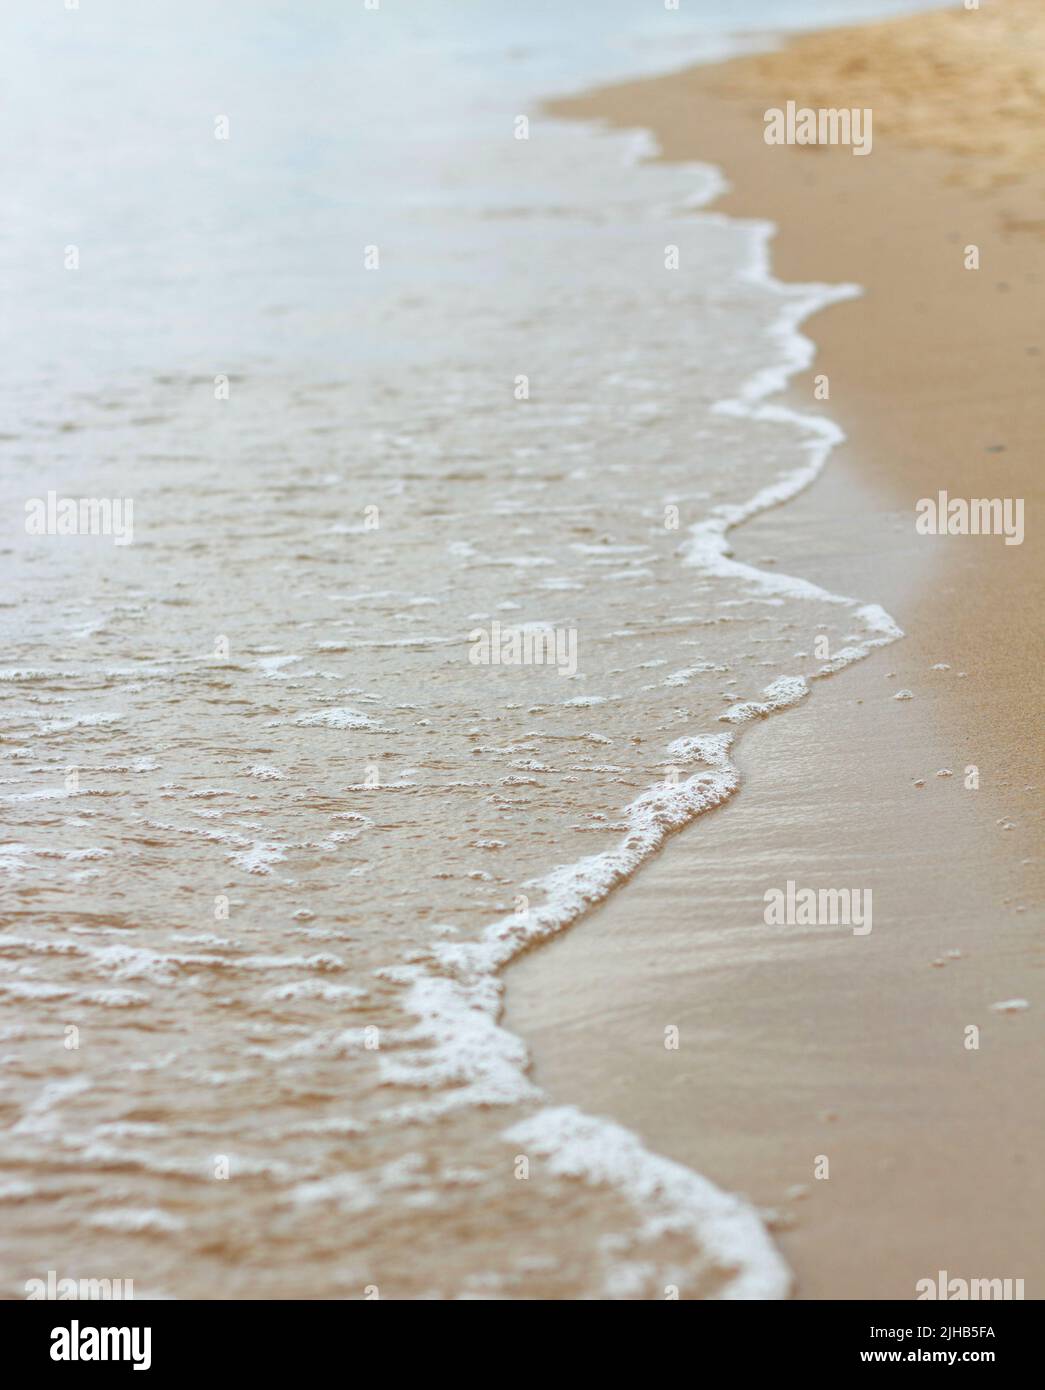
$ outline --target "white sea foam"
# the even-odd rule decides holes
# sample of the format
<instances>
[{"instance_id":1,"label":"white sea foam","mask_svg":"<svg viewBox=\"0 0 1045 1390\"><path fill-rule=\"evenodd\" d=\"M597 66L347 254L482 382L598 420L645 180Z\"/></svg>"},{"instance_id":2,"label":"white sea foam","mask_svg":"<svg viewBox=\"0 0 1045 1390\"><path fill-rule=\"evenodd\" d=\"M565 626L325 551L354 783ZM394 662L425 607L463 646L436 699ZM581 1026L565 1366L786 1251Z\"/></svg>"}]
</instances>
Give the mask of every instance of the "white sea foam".
<instances>
[{"instance_id":1,"label":"white sea foam","mask_svg":"<svg viewBox=\"0 0 1045 1390\"><path fill-rule=\"evenodd\" d=\"M434 945L432 955L444 974L434 975L424 967L408 967L399 976L412 982L413 1011L430 1023L449 1013L456 1014L463 1025L460 1030L447 1029L437 1056L421 1061L384 1061L387 1079L438 1084L450 1080L476 1088L475 1099L505 1099L531 1088L517 1070L521 1044L495 1025L500 1006L500 983L494 975L524 948L561 930L633 873L662 844L666 836L706 810L724 801L737 787L737 773L728 756L732 735L692 736L672 743L666 751L675 763L700 761L702 768L683 781L652 786L622 812L627 833L615 847L572 864L560 865L530 887L543 898L541 905L490 923L479 940ZM472 1034L472 1024L481 1031L481 1038Z\"/></svg>"},{"instance_id":2,"label":"white sea foam","mask_svg":"<svg viewBox=\"0 0 1045 1390\"><path fill-rule=\"evenodd\" d=\"M126 1234L165 1234L174 1233L184 1229L184 1221L158 1209L117 1209L98 1212L87 1218L89 1225L99 1229Z\"/></svg>"},{"instance_id":3,"label":"white sea foam","mask_svg":"<svg viewBox=\"0 0 1045 1390\"><path fill-rule=\"evenodd\" d=\"M863 626L866 635L837 654L822 674L833 672L904 635L899 627L880 606L832 593L800 577L762 570L736 560L730 553L727 537L730 531L757 514L788 501L807 488L819 476L832 449L846 438L840 427L825 417L800 413L782 405L765 403L765 397L783 389L794 372L807 368L815 356L815 345L799 331L799 325L810 315L834 303L860 296L862 292L856 285L807 285L800 294L771 274L769 245L777 228L770 222L739 223L750 238L750 262L744 277L776 294L787 296L769 333L779 348L779 360L746 379L737 395L717 402L716 412L754 421L796 425L806 433L806 462L762 488L744 503L716 506L706 518L692 526L682 551L684 561L710 575L746 580L754 591L781 598L815 600L846 607Z\"/></svg>"},{"instance_id":4,"label":"white sea foam","mask_svg":"<svg viewBox=\"0 0 1045 1390\"><path fill-rule=\"evenodd\" d=\"M742 723L759 716L763 716L796 704L810 692L806 679L800 676L784 676L777 679L763 690L764 700L735 704L719 716L720 720L733 723Z\"/></svg>"},{"instance_id":5,"label":"white sea foam","mask_svg":"<svg viewBox=\"0 0 1045 1390\"><path fill-rule=\"evenodd\" d=\"M562 930L627 878L679 828L732 794L739 778L728 756L732 735L718 734L677 739L666 750L674 764L698 761L704 766L676 786L665 784L650 788L624 810L627 832L614 849L553 870L532 889L543 897L539 906L490 924L477 942L439 943L431 948L436 970L423 966L401 966L396 976L408 985L407 1006L421 1020L416 1038L432 1045L422 1057L382 1059L382 1073L388 1083L433 1089L437 1093L430 1104L408 1107L411 1118L471 1105L507 1104L537 1099L541 1094L526 1076L528 1060L525 1044L499 1025L502 985L497 973L528 945ZM643 1239L671 1233L686 1235L704 1258L734 1271L723 1297L782 1297L790 1278L753 1210L738 1199L724 1195L703 1178L646 1150L639 1140L615 1123L559 1108L542 1110L506 1133L508 1142L527 1142L553 1163L554 1171L609 1186L627 1199L641 1215ZM402 1109L392 1114L398 1122L406 1118Z\"/></svg>"},{"instance_id":6,"label":"white sea foam","mask_svg":"<svg viewBox=\"0 0 1045 1390\"><path fill-rule=\"evenodd\" d=\"M435 1091L432 1101L408 1107L413 1116L471 1105L505 1104L535 1099L540 1094L526 1075L526 1046L499 1025L502 989L497 973L525 947L566 927L636 871L671 832L727 798L737 786L737 773L728 756L731 734L677 739L667 750L674 763L700 760L707 768L675 786L651 787L624 810L626 834L614 849L556 868L528 888L538 905L488 925L478 941L440 941L431 947L432 965L401 966L394 974L407 986L407 1008L420 1019L417 1040L428 1045L424 1054L380 1059L386 1081ZM879 606L829 592L807 580L742 564L729 553L728 533L756 514L789 501L814 481L843 433L832 421L764 401L813 359L813 346L797 329L808 314L860 293L856 286L807 286L801 294L775 280L769 269L770 223L744 223L752 256L745 277L786 298L771 329L779 358L749 378L736 396L717 402L718 414L799 428L805 436L805 462L757 490L746 502L718 506L690 529L681 560L708 575L742 581L752 592L772 601L811 600L847 608L863 630L819 670L824 676L903 636L893 619ZM791 1278L753 1209L726 1195L698 1175L647 1151L636 1137L611 1122L560 1107L541 1110L505 1133L507 1142L527 1145L552 1163L554 1171L612 1187L643 1214L645 1234L683 1233L715 1263L733 1272L722 1296L743 1298L786 1296ZM762 700L737 703L720 718L736 724L795 705L809 694L805 677L785 674L765 688ZM684 684L695 668L668 677L671 684ZM575 706L593 705L605 696L569 700ZM656 149L648 138L636 138L636 149ZM610 1281L623 1277L619 1266Z\"/></svg>"},{"instance_id":7,"label":"white sea foam","mask_svg":"<svg viewBox=\"0 0 1045 1390\"><path fill-rule=\"evenodd\" d=\"M378 722L359 712L347 707L338 707L319 711L312 714L298 717L294 722L301 726L321 726L339 729L379 730L381 726Z\"/></svg>"},{"instance_id":8,"label":"white sea foam","mask_svg":"<svg viewBox=\"0 0 1045 1390\"><path fill-rule=\"evenodd\" d=\"M588 1116L572 1107L552 1107L541 1110L504 1131L506 1142L547 1161L554 1173L611 1188L626 1197L639 1216L636 1248L629 1253L631 1262L645 1258L642 1246L670 1236L683 1238L703 1252L712 1267L728 1272L716 1297L740 1300L784 1298L790 1290L791 1276L752 1206L737 1197L723 1192L697 1173L647 1150L631 1132L613 1122ZM607 1273L604 1297L621 1296L630 1290L620 1282L628 1269L615 1262ZM671 1267L660 1270L665 1283L673 1283ZM691 1272L683 1263L679 1278Z\"/></svg>"}]
</instances>

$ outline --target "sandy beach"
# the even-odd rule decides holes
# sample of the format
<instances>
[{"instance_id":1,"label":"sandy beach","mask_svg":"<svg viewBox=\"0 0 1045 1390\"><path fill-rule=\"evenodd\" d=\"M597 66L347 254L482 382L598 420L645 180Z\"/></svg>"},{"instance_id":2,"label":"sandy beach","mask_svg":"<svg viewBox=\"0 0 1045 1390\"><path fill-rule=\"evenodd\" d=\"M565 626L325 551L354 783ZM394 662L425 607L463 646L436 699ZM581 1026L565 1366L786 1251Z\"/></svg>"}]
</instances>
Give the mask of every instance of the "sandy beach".
<instances>
[{"instance_id":1,"label":"sandy beach","mask_svg":"<svg viewBox=\"0 0 1045 1390\"><path fill-rule=\"evenodd\" d=\"M2 179L14 211L0 243L7 363L0 459L0 1304L124 1296L186 1312L177 1350L202 1344L193 1304L250 1300L313 1305L324 1338L329 1301L705 1301L712 1338L824 1320L789 1300L916 1298L925 1282L1013 1281L1030 1300L1045 1292L1042 1162L1041 576L1045 18L1030 0L919 10L920 0L733 0L731 6L438 0L412 5L228 0L218 27L205 0L98 1L12 12ZM854 1360L868 1321L856 1306L829 1320ZM990 523L983 535L919 525L952 511ZM791 143L808 108L834 142ZM255 1339L219 1335L230 1362Z\"/></svg>"},{"instance_id":2,"label":"sandy beach","mask_svg":"<svg viewBox=\"0 0 1045 1390\"><path fill-rule=\"evenodd\" d=\"M740 794L668 844L657 860L570 933L528 955L508 972L506 1025L532 1044L535 1079L552 1094L630 1125L651 1145L767 1208L801 1298L911 1298L925 1276L1023 1278L1028 1299L1045 1291L1040 1219L1045 1182L1035 1160L1043 1082L1040 706L1042 564L1035 526L1042 502L1045 180L1041 165L1043 17L1036 3L1012 1L795 38L777 52L554 101L553 116L652 129L665 160L706 160L721 166L731 186L714 208L776 223L772 268L785 281L857 282L865 294L815 315L802 328L818 347L814 364L793 379L786 400L804 411L824 409L849 435L820 479L790 507L784 542L765 513L732 536L737 556L885 603L907 637L815 691L811 700L745 736ZM874 933L863 937L764 926L763 890L786 882L874 886ZM844 147L766 145L763 112L786 104L873 108L875 142L869 158ZM1007 546L1001 536L916 535L915 505L938 495L1025 498L1027 543ZM829 377L830 401L817 402L814 381ZM678 1050L664 1048L667 1027L680 1030ZM979 247L979 270L965 268L968 247ZM977 1049L965 1045L969 1025L981 1030ZM991 1008L1017 998L1029 1008Z\"/></svg>"}]
</instances>

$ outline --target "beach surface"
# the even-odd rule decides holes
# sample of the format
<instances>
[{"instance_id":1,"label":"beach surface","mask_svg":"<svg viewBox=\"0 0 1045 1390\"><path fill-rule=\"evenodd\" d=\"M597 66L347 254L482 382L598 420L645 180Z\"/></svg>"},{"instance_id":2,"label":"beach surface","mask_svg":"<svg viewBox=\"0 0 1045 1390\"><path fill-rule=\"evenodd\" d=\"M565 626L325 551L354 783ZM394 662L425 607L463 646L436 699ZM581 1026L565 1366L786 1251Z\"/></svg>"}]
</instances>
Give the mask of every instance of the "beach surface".
<instances>
[{"instance_id":1,"label":"beach surface","mask_svg":"<svg viewBox=\"0 0 1045 1390\"><path fill-rule=\"evenodd\" d=\"M534 1080L553 1096L632 1127L650 1147L749 1197L766 1211L802 1297L914 1298L919 1279L1022 1278L1028 1299L1045 1291L1045 1252L1039 1227L1045 1184L1038 1162L1043 1063L1040 685L1042 570L1036 527L1042 500L1045 182L1041 159L1045 20L1037 4L1013 1L798 37L772 53L553 101L552 116L653 130L664 160L716 163L732 185L715 210L776 223L771 269L784 281L858 283L864 294L816 314L802 326L818 347L814 363L794 376L782 403L836 420L848 434L813 487L789 504L785 531L765 512L732 535L736 558L884 604L907 637L817 688L809 700L747 734L739 753L740 793L687 830L576 929L527 954L508 971L504 1025L531 1045ZM764 893L786 885L873 889L873 931L764 925ZM765 144L763 113L787 104L873 109L873 149ZM937 496L1025 499L1025 543L1008 545L1001 535L917 535L916 503Z\"/></svg>"},{"instance_id":2,"label":"beach surface","mask_svg":"<svg viewBox=\"0 0 1045 1390\"><path fill-rule=\"evenodd\" d=\"M631 1299L913 1294L924 1278L1014 1278L1039 1296L1040 897L1036 730L1042 222L1034 9L1013 3L772 46L778 0L671 9L618 0L573 6L431 0L423 7L228 3L215 30L204 0L98 1L77 11L23 6L14 24L3 181L18 212L0 246L9 365L0 467L0 897L0 1299L57 1278L133 1280L136 1298ZM874 108L873 152L766 146L765 109L822 100ZM915 503L942 492L1023 500L1027 538L916 534ZM859 893L868 930L765 925L765 893L789 886ZM910 8L917 0L788 0L793 25ZM544 94L603 90L540 110Z\"/></svg>"}]
</instances>

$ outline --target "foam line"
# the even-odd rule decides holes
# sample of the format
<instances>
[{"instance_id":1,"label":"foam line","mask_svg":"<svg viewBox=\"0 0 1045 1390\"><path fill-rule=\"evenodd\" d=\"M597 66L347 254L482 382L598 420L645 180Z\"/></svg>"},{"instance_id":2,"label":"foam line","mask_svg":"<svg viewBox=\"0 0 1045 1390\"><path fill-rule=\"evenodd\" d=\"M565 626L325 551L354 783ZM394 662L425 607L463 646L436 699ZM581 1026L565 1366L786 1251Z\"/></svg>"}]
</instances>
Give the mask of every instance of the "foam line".
<instances>
[{"instance_id":1,"label":"foam line","mask_svg":"<svg viewBox=\"0 0 1045 1390\"><path fill-rule=\"evenodd\" d=\"M716 732L677 740L667 748L671 765L699 764L686 781L651 786L624 810L626 832L612 849L555 868L529 888L539 905L490 923L476 942L441 942L433 946L431 964L414 964L383 972L406 986L404 1006L420 1020L412 1041L427 1045L422 1053L379 1058L386 1082L434 1091L431 1101L388 1112L387 1119L421 1118L463 1106L533 1102L543 1095L527 1076L528 1056L524 1042L499 1024L504 986L498 974L525 949L565 929L633 875L673 833L732 795L740 781L729 755L733 734ZM786 1298L792 1278L755 1210L741 1198L724 1193L702 1176L647 1150L637 1137L611 1120L586 1115L572 1107L548 1106L505 1129L503 1139L542 1157L553 1173L612 1188L636 1210L640 1243L668 1234L687 1238L693 1250L682 1276L697 1277L716 1265L721 1277L720 1298ZM746 379L736 396L716 403L718 413L800 427L806 433L805 462L740 504L719 506L690 529L679 558L707 574L740 579L768 597L810 599L847 607L866 635L834 656L818 673L826 676L903 635L893 618L879 606L832 593L802 578L764 571L734 559L727 534L752 516L790 500L813 482L845 433L833 421L765 401L814 359L815 345L797 330L809 314L862 293L856 285L809 285L802 295L770 274L769 244L776 228L769 222L740 222L705 212L702 216L745 228L751 239L751 260L742 277L788 299L768 331L780 348L779 360ZM782 676L766 688L764 700L734 707L722 717L736 723L794 705L809 692L803 676ZM628 1293L627 1266L607 1276L606 1297ZM626 145L629 156L648 158L658 151L648 133ZM704 189L688 203L717 196L724 184L704 173Z\"/></svg>"}]
</instances>

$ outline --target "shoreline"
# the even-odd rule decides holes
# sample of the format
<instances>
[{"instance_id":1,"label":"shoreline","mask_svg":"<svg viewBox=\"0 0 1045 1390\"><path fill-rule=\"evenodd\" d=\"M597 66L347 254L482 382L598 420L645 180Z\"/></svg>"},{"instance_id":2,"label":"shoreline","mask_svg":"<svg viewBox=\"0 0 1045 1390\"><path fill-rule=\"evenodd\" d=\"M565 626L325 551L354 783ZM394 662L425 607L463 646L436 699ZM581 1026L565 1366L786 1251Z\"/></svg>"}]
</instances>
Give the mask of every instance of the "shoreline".
<instances>
[{"instance_id":1,"label":"shoreline","mask_svg":"<svg viewBox=\"0 0 1045 1390\"><path fill-rule=\"evenodd\" d=\"M663 159L714 162L731 186L702 211L774 220L771 272L782 281L861 284L863 296L832 304L802 322L817 354L773 400L806 414L821 410L848 434L809 489L787 504L787 529L768 511L732 533L737 559L753 563L770 552L782 571L886 607L908 636L818 687L800 708L749 731L740 744L741 791L673 842L573 930L509 967L504 1025L529 1043L535 1080L554 1097L627 1124L651 1147L773 1211L770 1223L803 1297L914 1297L916 1281L943 1267L958 1277L1023 1277L1030 1298L1045 1289L1045 1262L1027 1217L1045 1195L1029 1159L1037 1147L1030 1100L1044 1081L1033 931L1042 885L1034 854L1042 754L1031 745L1037 653L1030 618L1041 596L1041 566L1033 544L1006 547L1001 537L917 537L913 527L919 497L1020 496L1035 516L1034 441L1041 438L1041 250L1045 181L1040 175L995 185L978 151L966 156L958 182L951 136L888 119L869 159L840 148L766 146L761 113L812 90L859 57L875 81L875 54L936 50L957 17L937 14L799 37L777 53L620 85L547 104L549 114L653 131ZM857 869L876 894L875 933L863 943L807 932L781 937L761 921L762 889L786 881L846 884ZM961 253L969 242L981 246L983 269L966 272ZM667 1055L660 1041L666 1025L680 1026L681 1049ZM990 1007L1020 994L1032 1005L1017 1016ZM960 1041L970 1023L981 1029L983 1046L971 1054ZM827 1155L834 1181L814 1181L813 1160ZM813 379L828 376L831 398L818 406ZM963 785L966 766L980 769L975 796Z\"/></svg>"}]
</instances>

